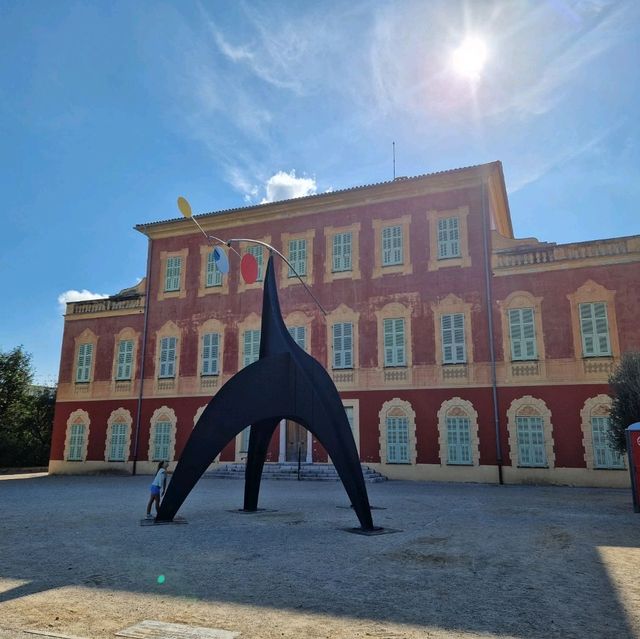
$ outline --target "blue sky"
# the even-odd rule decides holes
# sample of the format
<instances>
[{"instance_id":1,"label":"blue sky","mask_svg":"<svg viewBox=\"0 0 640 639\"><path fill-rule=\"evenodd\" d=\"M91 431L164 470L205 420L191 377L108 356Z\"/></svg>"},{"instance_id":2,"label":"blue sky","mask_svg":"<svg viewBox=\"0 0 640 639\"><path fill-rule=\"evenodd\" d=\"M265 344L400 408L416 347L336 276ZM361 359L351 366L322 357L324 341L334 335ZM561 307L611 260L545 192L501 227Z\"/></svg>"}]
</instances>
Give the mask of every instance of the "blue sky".
<instances>
[{"instance_id":1,"label":"blue sky","mask_svg":"<svg viewBox=\"0 0 640 639\"><path fill-rule=\"evenodd\" d=\"M60 300L110 294L135 283L145 271L146 239L131 228L137 223L176 217L176 196L185 195L198 213L392 179L392 141L396 143L396 175L415 175L496 160L503 161L515 234L547 241L570 242L640 233L640 2L599 0L441 1L205 2L122 1L92 2L0 0L0 191L3 197L0 269L5 286L0 325L0 351L21 344L33 355L37 381L56 379L63 323ZM479 77L471 81L452 70L452 53L469 33L484 39L490 55Z\"/></svg>"}]
</instances>

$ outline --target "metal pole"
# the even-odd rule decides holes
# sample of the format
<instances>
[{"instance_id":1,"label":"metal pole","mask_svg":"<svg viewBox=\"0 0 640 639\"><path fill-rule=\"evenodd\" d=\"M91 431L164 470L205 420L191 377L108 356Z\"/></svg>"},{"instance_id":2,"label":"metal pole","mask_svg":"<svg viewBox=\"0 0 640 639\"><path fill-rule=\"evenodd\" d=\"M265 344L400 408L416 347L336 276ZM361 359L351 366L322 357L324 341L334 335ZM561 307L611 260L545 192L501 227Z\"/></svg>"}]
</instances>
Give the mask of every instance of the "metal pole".
<instances>
[{"instance_id":1,"label":"metal pole","mask_svg":"<svg viewBox=\"0 0 640 639\"><path fill-rule=\"evenodd\" d=\"M143 395L146 347L147 340L149 308L151 295L150 296L151 284L151 267L152 239L148 237L148 251L146 280L145 301L144 320L140 368L140 386L138 399L134 441L133 463L132 476L136 476L139 442L139 436Z\"/></svg>"},{"instance_id":2,"label":"metal pole","mask_svg":"<svg viewBox=\"0 0 640 639\"><path fill-rule=\"evenodd\" d=\"M483 227L484 264L487 307L487 314L491 367L491 374L492 396L494 416L494 423L496 442L496 450L498 470L498 480L500 485L504 484L503 479L502 466L503 462L500 435L499 407L498 400L495 349L494 341L491 279L491 260L489 236L490 231L486 203L486 184L483 178L482 185L482 205Z\"/></svg>"}]
</instances>

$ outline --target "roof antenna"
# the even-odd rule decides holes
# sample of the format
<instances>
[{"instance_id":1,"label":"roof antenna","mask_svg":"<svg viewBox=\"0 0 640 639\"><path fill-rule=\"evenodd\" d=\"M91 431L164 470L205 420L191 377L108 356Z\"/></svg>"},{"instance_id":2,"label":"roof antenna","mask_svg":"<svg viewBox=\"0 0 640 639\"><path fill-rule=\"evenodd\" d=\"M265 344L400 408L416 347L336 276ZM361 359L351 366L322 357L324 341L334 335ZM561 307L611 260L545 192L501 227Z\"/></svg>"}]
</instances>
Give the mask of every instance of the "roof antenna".
<instances>
[{"instance_id":1,"label":"roof antenna","mask_svg":"<svg viewBox=\"0 0 640 639\"><path fill-rule=\"evenodd\" d=\"M395 151L395 141L392 142L393 156L393 178L395 181L396 177L396 170Z\"/></svg>"}]
</instances>

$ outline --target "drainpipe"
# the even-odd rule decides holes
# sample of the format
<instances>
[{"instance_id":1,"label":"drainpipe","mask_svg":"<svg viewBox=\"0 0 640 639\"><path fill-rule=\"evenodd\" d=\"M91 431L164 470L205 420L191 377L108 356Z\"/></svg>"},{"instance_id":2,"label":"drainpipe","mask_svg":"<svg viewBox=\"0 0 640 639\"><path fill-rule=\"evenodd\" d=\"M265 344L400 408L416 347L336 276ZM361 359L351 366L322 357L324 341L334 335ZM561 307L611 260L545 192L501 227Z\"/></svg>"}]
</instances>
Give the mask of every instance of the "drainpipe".
<instances>
[{"instance_id":1,"label":"drainpipe","mask_svg":"<svg viewBox=\"0 0 640 639\"><path fill-rule=\"evenodd\" d=\"M498 470L498 481L501 486L504 483L502 469L503 464L500 434L496 365L493 324L493 303L491 283L491 274L490 231L490 226L488 216L487 206L486 183L483 178L482 185L482 206L483 228L484 263L486 295L487 303L487 314L491 368L492 401L493 401L494 422L496 445L496 451Z\"/></svg>"},{"instance_id":2,"label":"drainpipe","mask_svg":"<svg viewBox=\"0 0 640 639\"><path fill-rule=\"evenodd\" d=\"M148 239L148 252L146 274L146 280L145 303L143 332L141 353L140 376L140 386L137 406L134 445L132 476L136 476L139 442L139 433L140 429L143 394L146 349L148 326L148 319L150 302L151 280L150 282L151 269L152 241L150 237Z\"/></svg>"}]
</instances>

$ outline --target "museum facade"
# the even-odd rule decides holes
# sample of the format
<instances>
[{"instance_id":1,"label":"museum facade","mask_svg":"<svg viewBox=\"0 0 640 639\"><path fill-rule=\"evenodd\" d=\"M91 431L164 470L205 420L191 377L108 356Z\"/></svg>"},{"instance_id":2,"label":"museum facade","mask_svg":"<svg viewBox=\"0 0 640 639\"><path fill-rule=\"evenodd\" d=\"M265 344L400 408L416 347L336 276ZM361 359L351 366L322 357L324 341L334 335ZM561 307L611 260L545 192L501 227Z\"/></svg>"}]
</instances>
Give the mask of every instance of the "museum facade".
<instances>
[{"instance_id":1,"label":"museum facade","mask_svg":"<svg viewBox=\"0 0 640 639\"><path fill-rule=\"evenodd\" d=\"M283 261L275 259L282 314L295 340L326 367L341 394L362 462L390 478L428 480L628 486L627 462L608 446L608 377L624 352L640 348L640 236L561 244L514 237L501 163L497 162L284 201L198 215L196 220L212 237L260 239L285 255L303 278L322 310ZM147 277L137 286L105 299L67 303L50 463L51 473L84 473L109 469L150 474L161 458L176 463L194 425L211 397L233 374L258 358L263 275L269 249L249 242L233 242L241 253L251 252L259 264L259 281L248 285L240 275L239 256L229 250L230 273L218 272L211 246L190 220L182 218L136 226L148 239ZM299 424L282 420L269 447L267 462L328 463L327 454ZM222 452L215 464L246 459L248 428ZM247 401L261 389L246 388Z\"/></svg>"}]
</instances>

